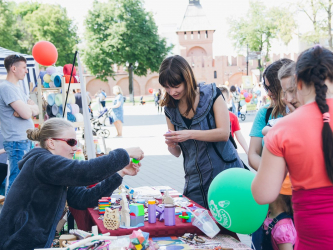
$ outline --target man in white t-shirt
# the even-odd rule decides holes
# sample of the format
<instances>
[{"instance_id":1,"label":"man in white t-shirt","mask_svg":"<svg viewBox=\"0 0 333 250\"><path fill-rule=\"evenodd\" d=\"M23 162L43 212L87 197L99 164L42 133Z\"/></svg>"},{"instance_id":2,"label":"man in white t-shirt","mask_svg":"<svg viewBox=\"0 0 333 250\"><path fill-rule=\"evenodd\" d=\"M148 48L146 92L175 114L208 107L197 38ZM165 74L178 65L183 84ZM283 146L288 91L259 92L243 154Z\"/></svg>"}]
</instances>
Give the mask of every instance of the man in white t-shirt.
<instances>
[{"instance_id":1,"label":"man in white t-shirt","mask_svg":"<svg viewBox=\"0 0 333 250\"><path fill-rule=\"evenodd\" d=\"M4 62L7 73L6 80L0 83L0 115L1 131L4 138L3 146L8 156L9 164L9 184L6 192L6 196L10 188L16 177L20 171L18 168L18 162L22 159L23 155L29 151L31 147L31 141L28 140L26 133L27 129L33 129L34 125L31 117L39 114L38 106L25 94L20 85L19 81L24 79L27 72L27 67L26 60L23 56L17 55L10 55L5 58Z\"/></svg>"}]
</instances>

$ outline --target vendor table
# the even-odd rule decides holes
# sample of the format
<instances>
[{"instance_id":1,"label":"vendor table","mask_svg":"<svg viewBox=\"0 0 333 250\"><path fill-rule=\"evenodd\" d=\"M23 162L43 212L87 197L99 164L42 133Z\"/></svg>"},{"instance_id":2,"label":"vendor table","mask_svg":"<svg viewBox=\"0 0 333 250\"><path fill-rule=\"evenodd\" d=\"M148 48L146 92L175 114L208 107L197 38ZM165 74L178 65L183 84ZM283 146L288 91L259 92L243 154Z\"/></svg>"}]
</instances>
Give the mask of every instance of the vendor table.
<instances>
[{"instance_id":1,"label":"vendor table","mask_svg":"<svg viewBox=\"0 0 333 250\"><path fill-rule=\"evenodd\" d=\"M203 235L202 231L190 223L183 223L180 218L176 216L176 226L165 226L164 223L157 220L156 223L152 224L148 223L149 222L145 220L144 227L126 229L122 228L115 230L109 230L105 228L103 224L103 220L98 220L99 216L98 211L91 208L86 209L88 210L78 210L71 208L69 208L77 224L78 228L86 231L90 231L92 226L97 225L98 227L99 233L107 233L109 232L111 236L129 235L135 230L141 229L141 230L150 234L150 237L173 236L181 236L187 233L195 233L199 235ZM222 234L226 234L230 235L236 239L238 239L236 234L222 227L218 224ZM192 201L191 202L199 208L203 208L200 205Z\"/></svg>"}]
</instances>

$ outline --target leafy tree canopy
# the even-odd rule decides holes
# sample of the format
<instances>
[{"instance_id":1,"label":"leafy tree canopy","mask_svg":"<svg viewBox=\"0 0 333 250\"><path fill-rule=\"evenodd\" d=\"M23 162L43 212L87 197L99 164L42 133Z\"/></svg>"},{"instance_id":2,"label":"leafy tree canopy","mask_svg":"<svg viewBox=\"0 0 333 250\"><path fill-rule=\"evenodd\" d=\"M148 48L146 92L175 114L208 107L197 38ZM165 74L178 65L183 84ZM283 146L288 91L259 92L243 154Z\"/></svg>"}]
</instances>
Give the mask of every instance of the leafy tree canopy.
<instances>
[{"instance_id":1,"label":"leafy tree canopy","mask_svg":"<svg viewBox=\"0 0 333 250\"><path fill-rule=\"evenodd\" d=\"M263 2L259 1L250 2L250 8L245 18L237 19L229 19L230 28L229 31L229 37L233 40L235 48L243 49L248 45L250 51L265 51L267 57L271 47L271 43L274 38L280 38L285 44L289 43L292 37L292 34L296 27L296 23L291 12L286 8L277 8L267 9Z\"/></svg>"},{"instance_id":2,"label":"leafy tree canopy","mask_svg":"<svg viewBox=\"0 0 333 250\"><path fill-rule=\"evenodd\" d=\"M35 43L43 40L48 41L54 44L58 51L58 59L57 64L62 65L72 62L76 46L79 41L77 33L77 27L67 15L66 9L58 5L42 4L34 2L26 2L18 4L18 5L13 2L4 2L0 0L0 46L23 53L30 54Z\"/></svg>"},{"instance_id":3,"label":"leafy tree canopy","mask_svg":"<svg viewBox=\"0 0 333 250\"><path fill-rule=\"evenodd\" d=\"M106 3L95 1L85 21L86 31L85 35L86 43L84 61L91 73L95 75L99 78L106 81L108 76L113 76L114 72L111 66L112 64L123 65L127 62L133 65L136 61L140 64L134 71L136 75L146 75L149 68L153 72L158 71L160 64L165 57L171 50L173 46L167 46L165 39L161 39L158 34L158 30L152 15L144 9L142 1L138 0L110 0Z\"/></svg>"}]
</instances>

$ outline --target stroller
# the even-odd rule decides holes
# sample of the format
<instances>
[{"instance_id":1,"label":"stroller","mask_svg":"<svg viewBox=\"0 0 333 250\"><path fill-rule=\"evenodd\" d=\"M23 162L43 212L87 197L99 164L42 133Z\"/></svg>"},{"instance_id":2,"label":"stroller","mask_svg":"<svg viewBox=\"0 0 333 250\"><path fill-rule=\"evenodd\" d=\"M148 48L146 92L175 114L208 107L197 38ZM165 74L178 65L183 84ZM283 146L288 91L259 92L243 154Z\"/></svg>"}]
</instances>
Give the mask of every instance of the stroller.
<instances>
[{"instance_id":1,"label":"stroller","mask_svg":"<svg viewBox=\"0 0 333 250\"><path fill-rule=\"evenodd\" d=\"M110 113L112 109L103 108L103 110L102 110L97 118L91 118L92 130L93 136L97 136L106 138L109 137L110 133L111 132L107 129L104 129L100 126L106 126L105 124L106 120L109 120L109 113ZM82 138L84 138L84 132L83 130Z\"/></svg>"},{"instance_id":2,"label":"stroller","mask_svg":"<svg viewBox=\"0 0 333 250\"><path fill-rule=\"evenodd\" d=\"M238 109L238 118L239 118L243 121L245 121L246 117L246 113L247 113L246 109L246 105L245 104L242 108L239 104ZM232 108L231 106L228 110L231 112L232 112Z\"/></svg>"}]
</instances>

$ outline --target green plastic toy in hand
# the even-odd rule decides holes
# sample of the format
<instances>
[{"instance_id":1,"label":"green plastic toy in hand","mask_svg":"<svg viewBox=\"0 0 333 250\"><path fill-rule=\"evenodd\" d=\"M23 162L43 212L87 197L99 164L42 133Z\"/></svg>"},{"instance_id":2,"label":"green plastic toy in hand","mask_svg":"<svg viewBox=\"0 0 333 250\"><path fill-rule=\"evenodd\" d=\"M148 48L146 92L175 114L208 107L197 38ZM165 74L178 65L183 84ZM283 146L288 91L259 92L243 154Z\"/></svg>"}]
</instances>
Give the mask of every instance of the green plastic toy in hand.
<instances>
[{"instance_id":1,"label":"green plastic toy in hand","mask_svg":"<svg viewBox=\"0 0 333 250\"><path fill-rule=\"evenodd\" d=\"M140 161L134 158L132 158L132 162L135 164L138 164Z\"/></svg>"}]
</instances>

